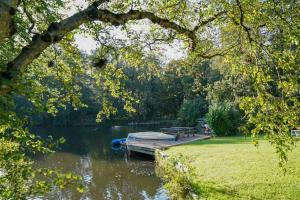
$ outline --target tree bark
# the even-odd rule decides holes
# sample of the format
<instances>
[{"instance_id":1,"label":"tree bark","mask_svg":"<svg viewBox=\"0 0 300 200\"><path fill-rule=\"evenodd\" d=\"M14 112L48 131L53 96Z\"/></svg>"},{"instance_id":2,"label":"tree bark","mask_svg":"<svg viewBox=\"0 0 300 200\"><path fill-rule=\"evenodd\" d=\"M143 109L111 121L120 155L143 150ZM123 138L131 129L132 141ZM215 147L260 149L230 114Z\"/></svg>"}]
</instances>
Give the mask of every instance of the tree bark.
<instances>
[{"instance_id":1,"label":"tree bark","mask_svg":"<svg viewBox=\"0 0 300 200\"><path fill-rule=\"evenodd\" d=\"M12 36L16 30L14 21L13 20L13 15L15 14L17 6L18 6L19 2L18 0L0 0L0 43L2 42L6 39Z\"/></svg>"}]
</instances>

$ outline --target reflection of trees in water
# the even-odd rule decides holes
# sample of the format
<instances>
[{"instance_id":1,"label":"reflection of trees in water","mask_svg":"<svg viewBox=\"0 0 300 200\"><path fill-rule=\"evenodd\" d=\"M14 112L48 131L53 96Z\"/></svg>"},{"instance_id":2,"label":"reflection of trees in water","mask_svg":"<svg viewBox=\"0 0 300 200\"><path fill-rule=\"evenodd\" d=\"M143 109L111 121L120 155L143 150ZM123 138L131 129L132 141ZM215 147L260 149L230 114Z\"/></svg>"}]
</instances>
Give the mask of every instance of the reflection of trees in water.
<instances>
[{"instance_id":1,"label":"reflection of trees in water","mask_svg":"<svg viewBox=\"0 0 300 200\"><path fill-rule=\"evenodd\" d=\"M117 130L112 130L111 128L107 128L70 127L66 128L56 128L53 130L48 130L49 133L54 133L59 137L64 136L67 141L62 147L61 151L55 153L43 159L39 159L39 165L43 167L56 167L68 171L73 171L83 176L87 191L83 194L78 193L74 188L67 191L62 191L54 190L48 199L52 200L87 200L120 199L124 200L131 199L137 200L142 199L148 199L165 200L164 192L160 191L161 185L160 180L155 175L153 162L130 159L124 158L122 153L116 153L111 151L111 139L126 137L128 132L132 132L131 128L123 127Z\"/></svg>"},{"instance_id":2,"label":"reflection of trees in water","mask_svg":"<svg viewBox=\"0 0 300 200\"><path fill-rule=\"evenodd\" d=\"M155 196L156 190L160 184L159 180L153 175L153 163L148 162L136 161L129 161L127 164L123 161L116 161L110 162L100 161L96 161L96 165L93 166L93 183L95 183L90 189L97 199L118 199L122 196L122 199L143 199L141 193L144 189L150 196ZM138 171L144 171L144 173L138 173ZM148 172L152 171L152 173Z\"/></svg>"},{"instance_id":3,"label":"reflection of trees in water","mask_svg":"<svg viewBox=\"0 0 300 200\"><path fill-rule=\"evenodd\" d=\"M80 161L78 166L77 167L79 172L82 176L84 180L84 183L87 184L91 183L92 181L93 176L92 171L92 161L89 155L85 156L80 157Z\"/></svg>"},{"instance_id":4,"label":"reflection of trees in water","mask_svg":"<svg viewBox=\"0 0 300 200\"><path fill-rule=\"evenodd\" d=\"M87 200L92 199L88 196L92 196L90 192L89 185L92 183L93 179L92 162L90 155L85 155L87 156L82 156L80 157L80 161L77 166L76 169L77 173L79 173L83 178L84 184L86 188L86 190L85 192L80 199L83 200Z\"/></svg>"},{"instance_id":5,"label":"reflection of trees in water","mask_svg":"<svg viewBox=\"0 0 300 200\"><path fill-rule=\"evenodd\" d=\"M142 191L141 194L144 197L141 199L148 200L166 200L170 199L168 198L166 190L161 187L159 188L158 188L154 197L149 196L146 191Z\"/></svg>"},{"instance_id":6,"label":"reflection of trees in water","mask_svg":"<svg viewBox=\"0 0 300 200\"><path fill-rule=\"evenodd\" d=\"M70 200L74 198L73 195L72 191L68 190L70 191L62 191L57 188L54 188L53 192L51 193L49 198L55 200L53 199L58 200Z\"/></svg>"},{"instance_id":7,"label":"reflection of trees in water","mask_svg":"<svg viewBox=\"0 0 300 200\"><path fill-rule=\"evenodd\" d=\"M43 163L44 164L48 163L53 165L55 162L57 167L62 167L67 170L71 170L83 176L85 184L87 188L86 192L83 194L78 193L74 190L62 191L56 190L50 195L50 199L67 200L83 200L122 199L154 199L165 200L166 197L162 198L160 197L165 195L159 190L160 186L160 181L154 174L154 167L152 162L148 161L137 161L135 160L126 162L122 160L107 161L94 159L89 155L80 156L63 152L58 152L53 155L48 157Z\"/></svg>"}]
</instances>

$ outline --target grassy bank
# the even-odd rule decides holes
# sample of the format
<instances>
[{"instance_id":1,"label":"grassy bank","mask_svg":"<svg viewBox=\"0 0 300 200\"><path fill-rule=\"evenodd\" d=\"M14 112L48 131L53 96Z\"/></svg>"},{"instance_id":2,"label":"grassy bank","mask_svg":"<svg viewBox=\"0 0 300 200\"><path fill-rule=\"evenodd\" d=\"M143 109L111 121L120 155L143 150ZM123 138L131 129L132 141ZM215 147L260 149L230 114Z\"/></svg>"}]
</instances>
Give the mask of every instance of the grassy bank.
<instances>
[{"instance_id":1,"label":"grassy bank","mask_svg":"<svg viewBox=\"0 0 300 200\"><path fill-rule=\"evenodd\" d=\"M299 144L289 155L289 161L286 166L287 170L286 176L278 166L278 158L273 149L267 141L261 140L257 149L250 138L240 137L225 137L223 138L216 138L204 141L199 141L184 145L171 148L166 152L169 154L182 154L187 157L192 161L191 165L195 167L196 174L192 178L200 185L198 190L205 199L280 199L284 200L289 199L300 199L300 148Z\"/></svg>"}]
</instances>

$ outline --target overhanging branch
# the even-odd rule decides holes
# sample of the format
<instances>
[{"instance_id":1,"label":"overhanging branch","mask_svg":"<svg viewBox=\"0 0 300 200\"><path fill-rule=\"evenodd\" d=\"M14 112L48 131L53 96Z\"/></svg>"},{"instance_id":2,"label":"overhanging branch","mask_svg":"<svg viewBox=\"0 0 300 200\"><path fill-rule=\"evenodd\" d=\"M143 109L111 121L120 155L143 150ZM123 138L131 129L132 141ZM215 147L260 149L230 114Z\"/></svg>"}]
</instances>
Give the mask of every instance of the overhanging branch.
<instances>
[{"instance_id":1,"label":"overhanging branch","mask_svg":"<svg viewBox=\"0 0 300 200\"><path fill-rule=\"evenodd\" d=\"M126 13L119 14L113 13L107 10L101 9L97 9L99 5L108 0L101 0L97 1L90 6L84 10L77 13L72 16L61 21L57 23L52 23L48 28L48 29L41 34L37 34L33 37L31 43L25 46L17 57L6 65L6 71L2 72L0 75L1 86L0 91L0 95L4 95L11 91L12 83L8 84L6 82L11 82L15 80L19 74L23 72L31 62L35 59L48 47L52 44L58 42L69 32L77 28L81 25L88 22L97 20L115 25L125 25L128 21L133 20L149 19L153 23L157 24L164 28L168 29L172 29L178 32L178 33L186 35L195 45L197 38L195 34L196 30L189 30L184 28L177 24L166 19L161 18L150 12L144 11L132 10ZM213 19L209 19L209 21L216 19L218 15ZM205 25L206 23L202 24Z\"/></svg>"}]
</instances>

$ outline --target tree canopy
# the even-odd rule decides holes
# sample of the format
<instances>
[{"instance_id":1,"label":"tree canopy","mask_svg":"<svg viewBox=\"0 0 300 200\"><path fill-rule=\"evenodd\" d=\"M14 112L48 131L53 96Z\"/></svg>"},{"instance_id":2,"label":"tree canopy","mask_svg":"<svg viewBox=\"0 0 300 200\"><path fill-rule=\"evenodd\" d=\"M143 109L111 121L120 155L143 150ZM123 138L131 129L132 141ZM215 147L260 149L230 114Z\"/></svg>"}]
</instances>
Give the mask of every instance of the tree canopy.
<instances>
[{"instance_id":1,"label":"tree canopy","mask_svg":"<svg viewBox=\"0 0 300 200\"><path fill-rule=\"evenodd\" d=\"M277 150L282 164L287 160L287 152L293 148L294 141L290 134L291 129L299 128L300 92L299 44L300 32L300 6L298 1L261 0L236 0L232 1L214 0L210 1L194 0L116 0L82 1L83 7L74 8L74 2L67 0L0 0L0 149L0 166L5 172L0 178L0 197L8 199L20 199L47 191L54 184L65 187L61 180L79 180L74 175L64 175L48 170L44 174L56 180L48 182L30 182L36 175L36 170L32 170L32 161L27 157L28 153L49 152L53 149L53 143L41 140L28 130L26 116L20 116L16 111L16 97L26 98L31 104L31 110L26 112L48 112L55 115L59 108L65 108L68 103L75 109L83 106L81 89L83 84L89 84L91 80L82 78L87 74L92 76L100 92L101 109L98 115L99 122L104 117L116 113L112 98L122 101L123 109L130 113L138 111L136 105L141 101L133 91L127 91L124 80L128 79L123 66L129 66L134 68L145 67L140 74L156 71L153 59L149 59L153 53L159 54L161 45L177 41L187 53L186 57L173 66L177 71L174 76L180 76L181 70L193 77L193 88L201 90L206 83L197 78L203 73L195 67L204 61L211 60L217 65L224 79L209 86L220 94L226 94L226 89L233 92L228 101L234 101L243 111L250 131L253 136L264 133ZM98 45L92 57L82 54L74 37L79 34L90 34ZM215 94L210 92L210 101L219 101ZM116 38L115 31L125 34L125 38ZM73 14L67 14L71 8ZM227 88L227 83L233 88Z\"/></svg>"}]
</instances>

